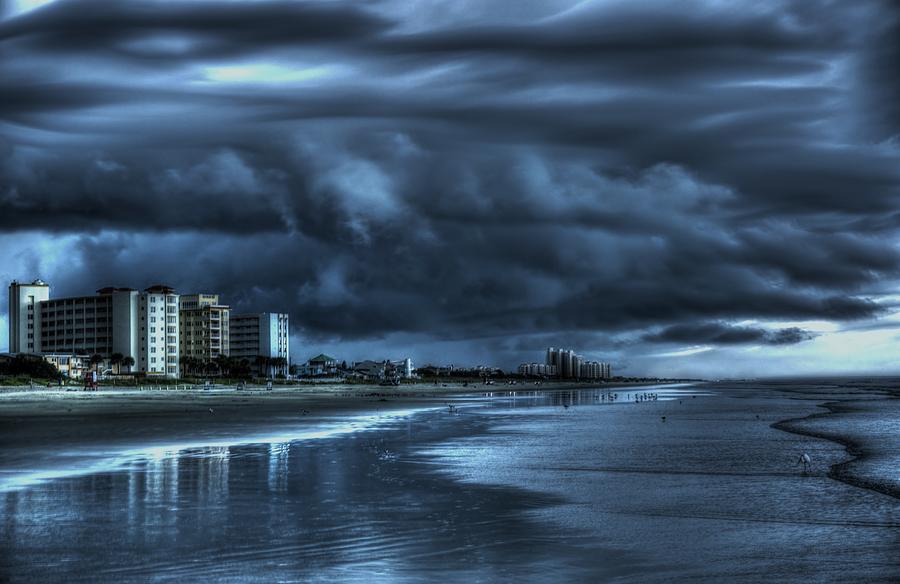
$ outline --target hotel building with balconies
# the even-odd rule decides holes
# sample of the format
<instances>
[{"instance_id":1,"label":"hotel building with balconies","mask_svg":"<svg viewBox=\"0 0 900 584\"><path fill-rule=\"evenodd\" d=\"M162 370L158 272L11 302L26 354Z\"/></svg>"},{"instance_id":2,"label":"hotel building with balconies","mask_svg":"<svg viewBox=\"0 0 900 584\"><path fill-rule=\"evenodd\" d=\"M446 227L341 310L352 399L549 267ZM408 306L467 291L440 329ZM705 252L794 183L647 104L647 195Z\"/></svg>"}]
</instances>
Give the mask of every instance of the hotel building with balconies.
<instances>
[{"instance_id":1,"label":"hotel building with balconies","mask_svg":"<svg viewBox=\"0 0 900 584\"><path fill-rule=\"evenodd\" d=\"M38 280L30 284L11 283L9 288L10 298L9 323L11 353L91 355L98 354L107 359L116 352L135 360L134 371L156 376L179 377L178 333L179 323L178 296L171 287L160 285L152 286L143 292L127 288L108 287L98 290L96 295L59 298L50 298L50 286Z\"/></svg>"},{"instance_id":2,"label":"hotel building with balconies","mask_svg":"<svg viewBox=\"0 0 900 584\"><path fill-rule=\"evenodd\" d=\"M289 315L282 313L260 313L256 314L233 315L230 318L231 332L231 356L240 359L246 359L254 366L259 366L256 357L272 360L282 358L284 364L280 366L265 365L259 369L259 373L269 375L288 374L290 361L290 344Z\"/></svg>"},{"instance_id":3,"label":"hotel building with balconies","mask_svg":"<svg viewBox=\"0 0 900 584\"><path fill-rule=\"evenodd\" d=\"M219 296L215 294L193 294L180 296L180 321L179 346L181 355L208 362L220 355L230 356L230 306L219 304Z\"/></svg>"}]
</instances>

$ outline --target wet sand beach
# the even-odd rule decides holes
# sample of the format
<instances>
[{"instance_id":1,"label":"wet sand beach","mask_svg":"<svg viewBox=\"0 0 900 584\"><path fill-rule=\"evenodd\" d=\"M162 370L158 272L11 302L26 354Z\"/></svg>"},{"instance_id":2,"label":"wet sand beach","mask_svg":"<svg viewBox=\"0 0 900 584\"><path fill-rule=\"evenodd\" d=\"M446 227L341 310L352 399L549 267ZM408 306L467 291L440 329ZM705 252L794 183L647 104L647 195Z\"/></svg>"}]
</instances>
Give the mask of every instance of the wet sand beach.
<instances>
[{"instance_id":1,"label":"wet sand beach","mask_svg":"<svg viewBox=\"0 0 900 584\"><path fill-rule=\"evenodd\" d=\"M117 461L93 466L88 471L41 480L0 493L0 576L9 581L164 581L214 579L221 581L580 581L896 581L900 575L900 499L852 484L847 475L890 484L895 458L893 392L883 380L861 387L840 382L788 380L625 391L611 404L606 390L496 391L492 395L375 397L211 395L158 404L111 416L93 404L77 415L48 410L36 416L32 405L3 410L0 467L6 476L55 461ZM796 458L802 451L810 454L813 467L805 473ZM635 396L656 393L660 399L634 402ZM818 405L826 402L838 404L831 413ZM452 414L444 404L451 400L460 407Z\"/></svg>"}]
</instances>

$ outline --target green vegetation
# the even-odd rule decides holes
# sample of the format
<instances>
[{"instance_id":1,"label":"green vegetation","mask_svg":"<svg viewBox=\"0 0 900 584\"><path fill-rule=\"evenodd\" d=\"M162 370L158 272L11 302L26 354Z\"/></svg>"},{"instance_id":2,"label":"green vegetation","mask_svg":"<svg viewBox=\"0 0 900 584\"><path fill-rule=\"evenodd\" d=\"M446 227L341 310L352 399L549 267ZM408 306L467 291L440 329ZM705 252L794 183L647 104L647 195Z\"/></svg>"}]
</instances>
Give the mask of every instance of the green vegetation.
<instances>
[{"instance_id":1,"label":"green vegetation","mask_svg":"<svg viewBox=\"0 0 900 584\"><path fill-rule=\"evenodd\" d=\"M55 382L60 379L61 375L55 367L39 356L19 354L0 362L0 384L9 385L27 385L31 381L51 381Z\"/></svg>"}]
</instances>

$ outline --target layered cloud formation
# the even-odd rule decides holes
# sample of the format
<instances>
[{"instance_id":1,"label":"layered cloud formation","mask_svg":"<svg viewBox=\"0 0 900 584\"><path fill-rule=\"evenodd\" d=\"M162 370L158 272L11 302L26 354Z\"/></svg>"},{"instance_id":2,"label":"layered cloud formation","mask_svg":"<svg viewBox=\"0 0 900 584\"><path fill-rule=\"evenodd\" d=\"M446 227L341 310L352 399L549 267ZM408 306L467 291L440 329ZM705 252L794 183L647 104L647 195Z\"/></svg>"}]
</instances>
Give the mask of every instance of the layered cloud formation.
<instances>
[{"instance_id":1,"label":"layered cloud formation","mask_svg":"<svg viewBox=\"0 0 900 584\"><path fill-rule=\"evenodd\" d=\"M218 291L239 310L287 309L292 316L300 357L320 346L346 350L348 359L401 350L420 360L481 360L506 366L538 358L545 344L569 345L635 372L691 372L684 356L654 357L702 347L697 373L728 371L738 350L747 359L776 359L792 347L817 346L848 328L890 322L900 259L900 148L898 11L888 1L652 2L619 1L490 3L460 2L128 1L57 0L34 7L7 5L1 23L0 228L5 246L0 273L24 279L40 273L61 294L86 292L107 284L137 286L165 280L181 291Z\"/></svg>"}]
</instances>

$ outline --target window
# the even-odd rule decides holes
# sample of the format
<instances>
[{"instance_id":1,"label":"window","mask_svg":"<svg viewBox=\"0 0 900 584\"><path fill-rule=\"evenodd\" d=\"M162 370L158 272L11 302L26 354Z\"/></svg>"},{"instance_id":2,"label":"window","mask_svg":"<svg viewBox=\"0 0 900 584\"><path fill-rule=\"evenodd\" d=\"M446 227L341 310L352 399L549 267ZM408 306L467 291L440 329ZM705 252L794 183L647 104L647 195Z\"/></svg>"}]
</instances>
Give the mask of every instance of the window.
<instances>
[{"instance_id":1,"label":"window","mask_svg":"<svg viewBox=\"0 0 900 584\"><path fill-rule=\"evenodd\" d=\"M156 317L150 317L150 321L151 323L155 323L156 321Z\"/></svg>"},{"instance_id":2,"label":"window","mask_svg":"<svg viewBox=\"0 0 900 584\"><path fill-rule=\"evenodd\" d=\"M151 305L150 310L151 313L156 312L156 307Z\"/></svg>"},{"instance_id":3,"label":"window","mask_svg":"<svg viewBox=\"0 0 900 584\"><path fill-rule=\"evenodd\" d=\"M152 333L156 333L156 327L150 327L150 332Z\"/></svg>"},{"instance_id":4,"label":"window","mask_svg":"<svg viewBox=\"0 0 900 584\"><path fill-rule=\"evenodd\" d=\"M151 357L150 362L152 363L156 363L156 357Z\"/></svg>"}]
</instances>

